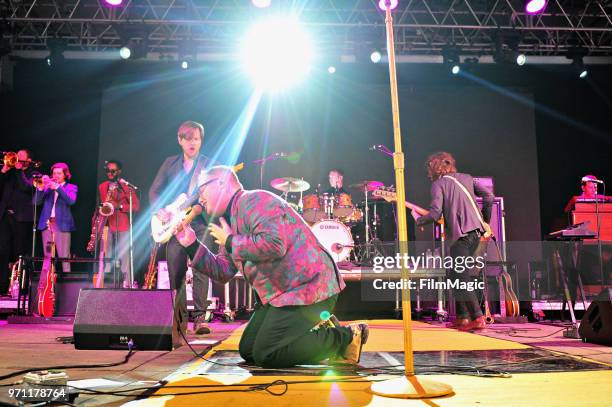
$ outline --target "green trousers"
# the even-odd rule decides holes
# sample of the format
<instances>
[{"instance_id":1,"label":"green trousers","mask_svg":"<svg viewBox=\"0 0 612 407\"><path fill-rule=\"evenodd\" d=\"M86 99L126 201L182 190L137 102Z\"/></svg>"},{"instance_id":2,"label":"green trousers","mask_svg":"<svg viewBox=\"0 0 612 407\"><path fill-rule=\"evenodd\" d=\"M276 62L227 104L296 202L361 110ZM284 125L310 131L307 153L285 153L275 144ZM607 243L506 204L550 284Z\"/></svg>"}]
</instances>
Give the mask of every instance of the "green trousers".
<instances>
[{"instance_id":1,"label":"green trousers","mask_svg":"<svg viewBox=\"0 0 612 407\"><path fill-rule=\"evenodd\" d=\"M316 364L329 357L342 354L352 339L352 334L349 327L311 329L321 321L320 313L324 311L332 312L337 300L337 295L325 300L308 306L296 306L274 307L270 305L257 305L253 314L242 336L239 346L240 355L246 362L262 367L277 368L288 367L303 364Z\"/></svg>"}]
</instances>

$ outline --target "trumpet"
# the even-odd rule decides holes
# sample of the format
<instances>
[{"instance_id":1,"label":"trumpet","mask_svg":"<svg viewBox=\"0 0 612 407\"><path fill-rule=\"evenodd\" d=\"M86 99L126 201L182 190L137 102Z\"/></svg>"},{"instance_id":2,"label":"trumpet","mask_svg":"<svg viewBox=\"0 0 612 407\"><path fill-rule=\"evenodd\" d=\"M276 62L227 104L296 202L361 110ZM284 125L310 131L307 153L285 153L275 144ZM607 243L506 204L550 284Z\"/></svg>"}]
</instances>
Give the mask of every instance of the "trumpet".
<instances>
[{"instance_id":1,"label":"trumpet","mask_svg":"<svg viewBox=\"0 0 612 407\"><path fill-rule=\"evenodd\" d=\"M51 182L53 182L53 178L52 180L48 175L35 174L33 177L33 186L40 189L44 189L48 187Z\"/></svg>"},{"instance_id":2,"label":"trumpet","mask_svg":"<svg viewBox=\"0 0 612 407\"><path fill-rule=\"evenodd\" d=\"M10 168L12 168L16 166L16 165L19 161L17 154L18 153L12 152L1 152L4 154L3 161L4 165ZM26 162L30 164L35 168L39 168L42 163L41 161L34 161L30 159L29 158Z\"/></svg>"},{"instance_id":3,"label":"trumpet","mask_svg":"<svg viewBox=\"0 0 612 407\"><path fill-rule=\"evenodd\" d=\"M10 167L15 167L18 161L17 153L13 152L3 152L4 154L3 162L5 166Z\"/></svg>"}]
</instances>

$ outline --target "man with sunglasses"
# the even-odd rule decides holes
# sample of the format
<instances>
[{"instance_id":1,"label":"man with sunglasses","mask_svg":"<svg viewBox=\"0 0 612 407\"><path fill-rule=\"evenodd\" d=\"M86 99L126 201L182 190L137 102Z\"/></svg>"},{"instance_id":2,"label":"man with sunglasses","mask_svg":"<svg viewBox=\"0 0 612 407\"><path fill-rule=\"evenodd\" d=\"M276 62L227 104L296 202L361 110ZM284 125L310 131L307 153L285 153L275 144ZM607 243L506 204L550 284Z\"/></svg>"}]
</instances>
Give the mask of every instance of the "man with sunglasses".
<instances>
[{"instance_id":1,"label":"man with sunglasses","mask_svg":"<svg viewBox=\"0 0 612 407\"><path fill-rule=\"evenodd\" d=\"M130 194L132 199L132 212L135 213L140 210L140 205L138 194L130 187L126 184L121 182L122 164L119 160L108 160L104 168L107 180L101 183L98 188L99 192L100 200L105 200L108 196L108 201L113 207L113 214L109 216L106 222L110 232L103 251L106 257L113 257L120 260L120 266L123 277L123 288L130 288L129 281L129 270L130 266L129 257L129 224ZM105 273L109 272L111 265L106 263L105 268ZM102 232L98 230L98 235ZM101 205L106 202L100 202Z\"/></svg>"},{"instance_id":2,"label":"man with sunglasses","mask_svg":"<svg viewBox=\"0 0 612 407\"><path fill-rule=\"evenodd\" d=\"M6 294L9 282L9 263L17 260L20 255L30 255L32 238L33 217L32 188L32 178L31 153L27 149L22 149L17 152L17 161L14 168L4 164L0 171L0 295Z\"/></svg>"},{"instance_id":3,"label":"man with sunglasses","mask_svg":"<svg viewBox=\"0 0 612 407\"><path fill-rule=\"evenodd\" d=\"M257 302L254 312L242 335L239 346L240 355L248 363L264 367L277 368L316 363L328 358L352 364L358 363L363 345L367 340L369 330L365 322L342 326L329 320L321 321L334 310L338 295L345 285L331 256L321 245L301 216L285 201L270 192L262 190L244 190L233 169L225 166L216 166L203 173L199 183L199 200L208 215L219 219L218 223L210 223L209 230L219 247L218 253L197 241L194 231L188 226L177 232L177 238L190 254L195 275L206 275L224 284L240 271L255 291Z\"/></svg>"},{"instance_id":4,"label":"man with sunglasses","mask_svg":"<svg viewBox=\"0 0 612 407\"><path fill-rule=\"evenodd\" d=\"M191 197L197 190L197 184L198 174L209 165L209 159L200 153L204 135L204 128L202 124L192 121L188 121L181 124L178 130L177 141L182 150L181 154L168 157L160 167L149 191L149 197L153 213L164 222L170 220L170 214L162 208L174 201L182 192ZM173 237L167 242L165 250L170 284L170 288L177 290L177 304L181 312L181 324L186 323L187 318L185 282L188 256L182 245ZM193 299L194 309L193 313L194 321L193 331L197 334L209 334L210 330L206 323L206 310L209 304L207 300L209 278L201 273L195 273L193 277ZM193 228L201 240L213 244L212 240L206 230L206 221L203 216L199 216L191 222Z\"/></svg>"}]
</instances>

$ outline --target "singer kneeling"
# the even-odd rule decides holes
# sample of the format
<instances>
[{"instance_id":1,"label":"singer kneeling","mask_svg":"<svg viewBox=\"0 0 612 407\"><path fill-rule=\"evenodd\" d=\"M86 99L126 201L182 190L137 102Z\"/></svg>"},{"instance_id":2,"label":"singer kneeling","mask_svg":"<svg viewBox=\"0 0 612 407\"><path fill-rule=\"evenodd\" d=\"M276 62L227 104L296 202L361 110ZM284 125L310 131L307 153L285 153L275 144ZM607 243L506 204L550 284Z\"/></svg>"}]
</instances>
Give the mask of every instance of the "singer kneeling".
<instances>
[{"instance_id":1,"label":"singer kneeling","mask_svg":"<svg viewBox=\"0 0 612 407\"><path fill-rule=\"evenodd\" d=\"M331 256L325 251L301 216L283 200L271 193L261 190L245 191L231 167L216 166L201 174L199 185L199 199L209 216L219 218L219 225L211 223L208 229L219 245L219 253L215 254L197 240L193 230L189 226L176 233L178 241L186 248L192 260L192 270L206 274L218 282L227 283L239 270L255 291L257 302L254 312L242 336L239 346L240 355L248 363L263 367L289 367L294 365L319 363L327 358L335 362L355 364L359 362L362 345L367 341L368 327L363 323L356 323L345 327L330 323L321 323L321 316L333 311L339 293L345 285Z\"/></svg>"}]
</instances>

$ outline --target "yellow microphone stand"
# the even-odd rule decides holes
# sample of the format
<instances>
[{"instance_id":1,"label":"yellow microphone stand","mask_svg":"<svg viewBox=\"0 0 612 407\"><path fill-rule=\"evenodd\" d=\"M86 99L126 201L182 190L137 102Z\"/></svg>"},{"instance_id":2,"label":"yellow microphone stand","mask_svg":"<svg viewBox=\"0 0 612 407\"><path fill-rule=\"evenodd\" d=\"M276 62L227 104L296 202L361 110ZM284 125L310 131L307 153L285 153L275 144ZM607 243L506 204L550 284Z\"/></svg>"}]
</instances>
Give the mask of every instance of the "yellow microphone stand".
<instances>
[{"instance_id":1,"label":"yellow microphone stand","mask_svg":"<svg viewBox=\"0 0 612 407\"><path fill-rule=\"evenodd\" d=\"M410 293L407 284L403 284L402 295L405 366L404 377L373 383L370 389L376 395L387 397L420 399L438 397L454 393L451 386L416 376L414 370ZM393 24L391 12L391 0L385 0L387 45L390 81L395 152L393 158L397 190L397 200L396 204L398 228L399 249L402 256L408 252L408 242L405 200L404 165L404 155L402 151L402 144L400 127L399 108L394 45ZM401 275L402 282L407 282L409 278L409 271L402 262Z\"/></svg>"}]
</instances>

